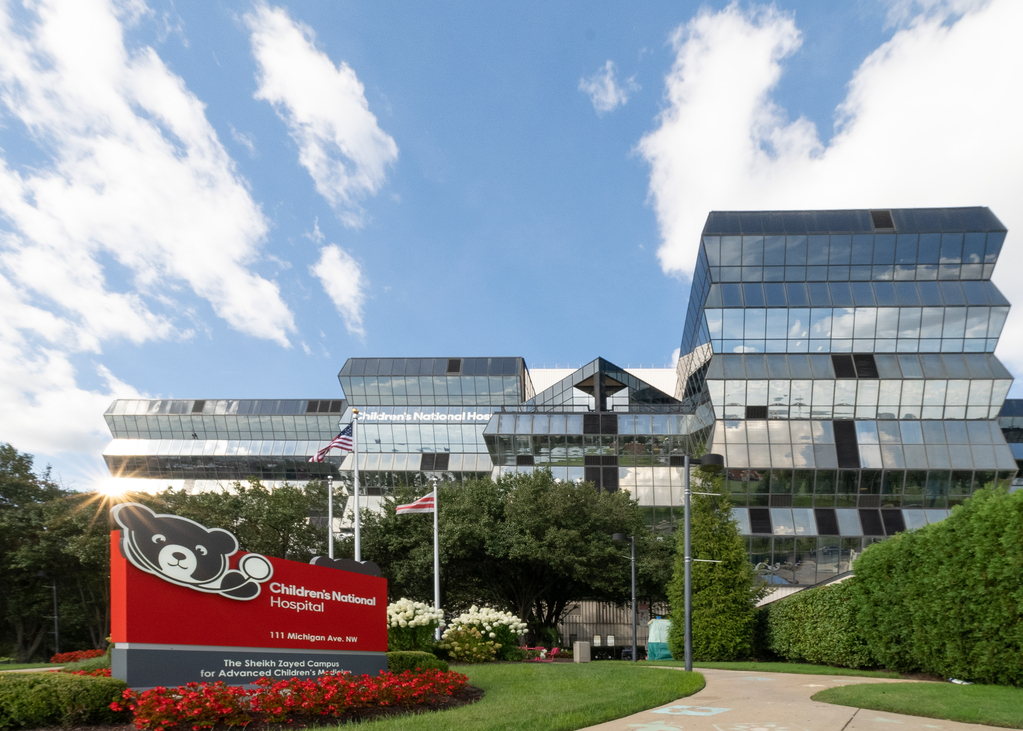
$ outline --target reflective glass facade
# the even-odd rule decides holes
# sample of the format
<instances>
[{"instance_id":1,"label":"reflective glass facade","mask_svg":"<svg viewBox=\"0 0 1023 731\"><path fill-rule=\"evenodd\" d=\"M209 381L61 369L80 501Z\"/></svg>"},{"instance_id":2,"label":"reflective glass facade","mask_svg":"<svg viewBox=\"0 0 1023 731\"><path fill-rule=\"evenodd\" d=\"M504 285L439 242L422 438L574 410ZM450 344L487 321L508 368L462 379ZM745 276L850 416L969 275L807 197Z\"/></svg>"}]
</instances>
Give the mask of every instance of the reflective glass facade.
<instances>
[{"instance_id":1,"label":"reflective glass facade","mask_svg":"<svg viewBox=\"0 0 1023 731\"><path fill-rule=\"evenodd\" d=\"M356 456L334 453L321 465L306 461L358 413L359 477L369 509L398 484L425 485L432 474L451 481L550 469L558 479L591 481L597 490L628 490L643 508L652 529L671 531L681 516L684 456L705 449L724 455L726 485L753 562L775 583L815 583L843 573L865 547L897 532L941 520L975 489L1012 484L1023 459L1023 401L1005 401L1013 377L993 354L1010 304L990 279L1007 231L987 208L711 213L702 236L681 341L681 356L674 369L627 369L599 357L577 369L529 369L519 357L351 358L337 375L345 398L277 401L187 400L116 401L105 415L113 438L104 455L112 473L198 490L251 476L270 481L302 481L332 474L341 488L351 484Z\"/></svg>"},{"instance_id":2,"label":"reflective glass facade","mask_svg":"<svg viewBox=\"0 0 1023 731\"><path fill-rule=\"evenodd\" d=\"M1010 305L990 279L1007 231L988 208L862 211L711 213L703 233L683 337L678 397L693 409L710 403L715 420L707 448L725 456L727 484L742 532L748 536L751 558L780 583L814 583L842 571L869 542L938 520L978 488L1010 483L1018 467L998 419L1013 378L993 354Z\"/></svg>"}]
</instances>

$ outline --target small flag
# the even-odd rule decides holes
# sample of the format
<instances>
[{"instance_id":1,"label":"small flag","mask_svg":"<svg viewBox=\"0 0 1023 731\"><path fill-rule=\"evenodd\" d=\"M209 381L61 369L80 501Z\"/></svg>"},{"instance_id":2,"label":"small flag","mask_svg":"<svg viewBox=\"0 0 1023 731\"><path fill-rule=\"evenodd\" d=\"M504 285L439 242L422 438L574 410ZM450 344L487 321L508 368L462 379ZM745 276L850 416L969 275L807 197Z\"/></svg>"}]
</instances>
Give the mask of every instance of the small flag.
<instances>
[{"instance_id":1,"label":"small flag","mask_svg":"<svg viewBox=\"0 0 1023 731\"><path fill-rule=\"evenodd\" d=\"M337 448L347 451L353 451L352 424L350 423L327 445L321 449L312 457L307 461L314 462L323 462L325 457L332 449Z\"/></svg>"},{"instance_id":2,"label":"small flag","mask_svg":"<svg viewBox=\"0 0 1023 731\"><path fill-rule=\"evenodd\" d=\"M411 503L397 506L396 511L397 514L413 513L427 513L434 512L435 507L435 503L433 494L429 494Z\"/></svg>"}]
</instances>

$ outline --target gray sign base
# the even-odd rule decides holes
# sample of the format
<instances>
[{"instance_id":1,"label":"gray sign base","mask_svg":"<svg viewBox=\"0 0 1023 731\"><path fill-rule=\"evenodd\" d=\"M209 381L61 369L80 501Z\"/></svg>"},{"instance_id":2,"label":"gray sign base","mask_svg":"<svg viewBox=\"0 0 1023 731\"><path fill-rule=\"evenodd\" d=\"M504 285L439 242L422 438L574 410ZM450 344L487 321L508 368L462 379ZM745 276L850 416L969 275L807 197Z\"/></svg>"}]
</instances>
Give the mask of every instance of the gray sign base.
<instances>
[{"instance_id":1,"label":"gray sign base","mask_svg":"<svg viewBox=\"0 0 1023 731\"><path fill-rule=\"evenodd\" d=\"M183 685L190 682L223 682L228 685L252 686L259 678L265 677L276 681L292 678L314 678L328 672L350 672L356 675L375 675L388 668L386 654L382 652L337 652L326 650L311 650L118 643L112 651L112 676L124 680L131 688L140 689Z\"/></svg>"}]
</instances>

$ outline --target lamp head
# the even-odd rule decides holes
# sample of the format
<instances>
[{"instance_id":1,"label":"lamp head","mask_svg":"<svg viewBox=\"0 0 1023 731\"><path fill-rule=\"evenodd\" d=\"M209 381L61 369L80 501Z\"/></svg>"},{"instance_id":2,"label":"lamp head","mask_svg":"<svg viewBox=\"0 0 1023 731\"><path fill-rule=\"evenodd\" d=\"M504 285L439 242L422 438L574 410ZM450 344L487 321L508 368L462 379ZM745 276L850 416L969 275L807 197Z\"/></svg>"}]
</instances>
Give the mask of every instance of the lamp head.
<instances>
[{"instance_id":1,"label":"lamp head","mask_svg":"<svg viewBox=\"0 0 1023 731\"><path fill-rule=\"evenodd\" d=\"M622 533L614 533L611 539L615 542L626 542L627 538L626 534Z\"/></svg>"},{"instance_id":2,"label":"lamp head","mask_svg":"<svg viewBox=\"0 0 1023 731\"><path fill-rule=\"evenodd\" d=\"M724 460L723 456L715 453L709 453L702 456L699 461L701 471L708 473L716 473L721 471L724 466Z\"/></svg>"}]
</instances>

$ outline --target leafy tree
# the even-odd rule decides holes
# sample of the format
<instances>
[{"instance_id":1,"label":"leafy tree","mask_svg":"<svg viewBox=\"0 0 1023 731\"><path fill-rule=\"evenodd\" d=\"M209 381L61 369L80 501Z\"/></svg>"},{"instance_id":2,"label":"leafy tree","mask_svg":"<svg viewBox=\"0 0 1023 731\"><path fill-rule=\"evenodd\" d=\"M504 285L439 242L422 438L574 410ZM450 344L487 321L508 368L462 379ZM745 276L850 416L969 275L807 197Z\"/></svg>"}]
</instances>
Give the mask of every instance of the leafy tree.
<instances>
[{"instance_id":1,"label":"leafy tree","mask_svg":"<svg viewBox=\"0 0 1023 731\"><path fill-rule=\"evenodd\" d=\"M691 499L691 549L693 558L717 561L722 563L693 562L691 570L692 582L692 637L693 659L699 661L726 661L745 658L750 653L755 625L755 605L762 591L754 583L754 573L736 523L731 516L731 505L723 490L723 478L710 479L693 470L694 491L717 493L713 495L694 495ZM677 542L674 574L668 589L673 621L668 636L669 650L675 658L684 658L684 532L681 525L676 533Z\"/></svg>"},{"instance_id":2,"label":"leafy tree","mask_svg":"<svg viewBox=\"0 0 1023 731\"><path fill-rule=\"evenodd\" d=\"M624 603L630 598L629 561L610 536L617 531L637 535L637 570L640 595L659 600L670 573L671 541L660 540L646 528L639 508L626 492L602 493L588 483L559 482L545 469L532 473L439 486L442 603L450 612L484 602L514 613L525 621L536 636L549 635L575 600L592 599ZM381 513L363 517L363 558L378 562L388 579L391 595L430 601L433 595L432 515L395 515L395 505L422 496L409 487L385 502Z\"/></svg>"},{"instance_id":3,"label":"leafy tree","mask_svg":"<svg viewBox=\"0 0 1023 731\"><path fill-rule=\"evenodd\" d=\"M108 600L109 573L107 523L93 496L63 490L51 480L48 469L39 474L34 473L32 455L21 453L10 445L2 444L0 448L0 573L4 578L4 591L0 596L0 644L5 644L19 661L48 656L53 625L53 602L52 585L56 584L62 648L103 647L109 631Z\"/></svg>"},{"instance_id":4,"label":"leafy tree","mask_svg":"<svg viewBox=\"0 0 1023 731\"><path fill-rule=\"evenodd\" d=\"M194 520L206 526L223 528L235 534L243 550L286 559L307 562L315 556L327 554L327 529L309 521L309 516L324 511L327 499L325 485L318 481L308 483L305 487L285 483L270 490L257 479L251 479L245 484L235 482L230 489L191 494L180 491L167 490L158 495L153 508Z\"/></svg>"}]
</instances>

